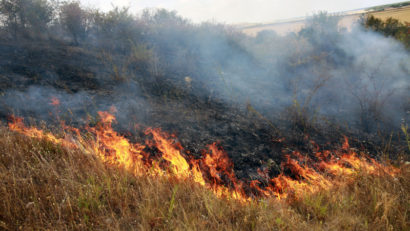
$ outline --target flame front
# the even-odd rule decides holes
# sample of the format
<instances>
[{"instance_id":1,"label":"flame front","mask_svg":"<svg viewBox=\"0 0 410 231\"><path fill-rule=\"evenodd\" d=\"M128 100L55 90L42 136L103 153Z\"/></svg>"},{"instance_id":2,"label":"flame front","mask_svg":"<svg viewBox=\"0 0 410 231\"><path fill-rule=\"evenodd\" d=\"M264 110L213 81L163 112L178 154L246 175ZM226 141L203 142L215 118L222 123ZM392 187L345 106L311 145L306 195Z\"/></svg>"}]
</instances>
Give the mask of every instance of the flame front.
<instances>
[{"instance_id":1,"label":"flame front","mask_svg":"<svg viewBox=\"0 0 410 231\"><path fill-rule=\"evenodd\" d=\"M315 161L297 152L286 155L286 160L281 164L284 173L270 179L268 174L261 170L257 171L264 180L263 184L259 180L245 181L238 179L235 175L232 163L228 156L216 143L209 145L208 149L203 151L202 159L194 159L184 155L182 146L178 143L171 136L157 128L149 128L144 132L148 136L152 136L152 140L146 144L134 143L114 130L112 124L115 120L115 116L109 112L99 112L100 121L95 127L86 127L82 130L61 124L64 131L61 139L55 134L33 127L26 127L22 119L13 117L9 125L10 129L30 137L37 137L70 148L77 148L96 155L108 164L122 167L137 175L151 175L161 177L171 177L183 180L190 179L213 192L219 197L230 199L234 199L245 202L259 197L275 197L279 199L296 199L303 195L329 189L353 179L356 174L363 171L373 175L388 174L394 176L399 171L395 167L383 165L371 158L360 158L358 154L350 149L346 138L341 150L317 152ZM161 159L154 158L149 152L145 151L151 145L161 152ZM92 136L84 134L89 132Z\"/></svg>"},{"instance_id":2,"label":"flame front","mask_svg":"<svg viewBox=\"0 0 410 231\"><path fill-rule=\"evenodd\" d=\"M57 97L53 96L52 98L51 96L51 100L50 105L57 106L59 106L60 105L60 101Z\"/></svg>"}]
</instances>

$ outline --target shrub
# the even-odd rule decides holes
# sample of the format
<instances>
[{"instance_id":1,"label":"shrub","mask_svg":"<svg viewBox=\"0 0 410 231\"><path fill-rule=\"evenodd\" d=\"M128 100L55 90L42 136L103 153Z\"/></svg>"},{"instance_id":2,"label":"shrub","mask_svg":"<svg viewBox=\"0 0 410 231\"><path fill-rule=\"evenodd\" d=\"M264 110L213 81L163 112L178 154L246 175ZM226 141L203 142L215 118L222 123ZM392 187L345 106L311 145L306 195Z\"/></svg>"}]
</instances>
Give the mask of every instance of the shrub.
<instances>
[{"instance_id":1,"label":"shrub","mask_svg":"<svg viewBox=\"0 0 410 231\"><path fill-rule=\"evenodd\" d=\"M392 17L388 18L384 21L371 15L370 16L363 19L362 22L363 26L368 29L371 30L384 34L387 37L391 36L392 37L400 41L404 44L407 49L410 49L410 33L409 24L407 21L406 23L402 23L398 20L393 18Z\"/></svg>"},{"instance_id":2,"label":"shrub","mask_svg":"<svg viewBox=\"0 0 410 231\"><path fill-rule=\"evenodd\" d=\"M62 5L60 9L60 22L62 26L72 37L75 44L78 45L79 41L79 39L84 39L86 35L86 13L81 7L79 2L67 2Z\"/></svg>"},{"instance_id":3,"label":"shrub","mask_svg":"<svg viewBox=\"0 0 410 231\"><path fill-rule=\"evenodd\" d=\"M48 25L53 19L53 8L50 3L46 0L2 0L0 4L0 12L3 16L3 23L11 35L16 39L20 33L27 35L34 35L39 36L46 32Z\"/></svg>"}]
</instances>

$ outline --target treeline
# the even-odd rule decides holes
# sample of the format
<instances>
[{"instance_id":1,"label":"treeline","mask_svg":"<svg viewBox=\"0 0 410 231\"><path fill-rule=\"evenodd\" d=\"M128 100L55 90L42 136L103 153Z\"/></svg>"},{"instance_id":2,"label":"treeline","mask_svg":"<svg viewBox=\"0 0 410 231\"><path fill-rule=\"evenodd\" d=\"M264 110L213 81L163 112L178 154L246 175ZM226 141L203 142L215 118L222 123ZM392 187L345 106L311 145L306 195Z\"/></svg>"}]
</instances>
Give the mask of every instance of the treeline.
<instances>
[{"instance_id":1,"label":"treeline","mask_svg":"<svg viewBox=\"0 0 410 231\"><path fill-rule=\"evenodd\" d=\"M154 25L171 26L186 26L190 24L189 21L178 16L175 11L157 10L145 10L137 17L129 13L127 8L115 8L108 12L102 12L96 9L86 9L77 1L69 1L61 2L53 0L1 0L0 5L0 20L2 28L2 38L16 39L33 38L59 38L70 39L76 46L92 37L104 38L106 40L116 39L117 44L112 48L118 48L123 50L127 50L126 44L133 40L137 40L142 37L147 28L147 24ZM391 36L402 42L409 48L410 43L410 36L408 23L402 23L396 19L390 18L384 21L371 15L363 20L362 24L367 28L382 33L387 36Z\"/></svg>"},{"instance_id":2,"label":"treeline","mask_svg":"<svg viewBox=\"0 0 410 231\"><path fill-rule=\"evenodd\" d=\"M159 24L164 23L183 24L187 21L177 16L175 12L171 12L164 10L152 11L146 10L138 17L129 13L127 8L115 8L108 12L102 12L96 9L87 9L81 6L79 2L75 1L69 2L61 2L50 0L2 0L0 3L0 11L1 15L0 19L2 27L2 38L17 40L22 39L37 39L41 38L70 40L73 44L77 45L85 43L89 41L93 44L98 39L110 40L116 42L111 44L112 48L122 50L128 50L125 46L133 41L140 39L142 34L147 32L146 24ZM103 43L100 40L98 44Z\"/></svg>"},{"instance_id":3,"label":"treeline","mask_svg":"<svg viewBox=\"0 0 410 231\"><path fill-rule=\"evenodd\" d=\"M47 0L2 0L0 4L0 41L4 40L18 44L24 41L45 41L49 44L53 42L62 42L68 45L91 49L96 48L99 52L103 51L109 56L126 56L128 60L119 63L127 63L126 66L116 68L125 70L129 68L146 69L153 75L159 75L172 72L185 73L185 75L202 74L199 66L207 65L207 61L199 63L199 59L203 59L200 53L212 45L218 46L221 41L240 39L237 32L225 25L212 23L193 24L188 20L179 16L176 12L163 9L146 9L138 14L131 14L127 8L120 8L116 7L106 13L96 9L88 9L84 7L77 1L60 2ZM224 61L224 57L218 58L221 51L216 48L207 53L213 53L214 63ZM107 57L107 62L118 57ZM238 46L233 42L228 46Z\"/></svg>"}]
</instances>

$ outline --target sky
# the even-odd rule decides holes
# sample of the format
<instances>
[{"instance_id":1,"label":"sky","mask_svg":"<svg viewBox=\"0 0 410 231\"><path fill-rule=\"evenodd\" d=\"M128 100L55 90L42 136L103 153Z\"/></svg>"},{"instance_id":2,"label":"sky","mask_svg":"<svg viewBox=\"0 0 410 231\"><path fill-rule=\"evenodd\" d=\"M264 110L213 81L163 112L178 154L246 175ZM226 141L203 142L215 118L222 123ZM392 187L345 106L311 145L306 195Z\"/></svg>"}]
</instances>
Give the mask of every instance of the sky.
<instances>
[{"instance_id":1,"label":"sky","mask_svg":"<svg viewBox=\"0 0 410 231\"><path fill-rule=\"evenodd\" d=\"M325 11L333 13L392 3L401 2L400 0L80 0L84 6L96 8L106 12L114 7L112 6L129 7L131 12L137 13L146 8L163 8L177 11L179 15L189 19L196 23L207 21L214 21L224 23L242 23L271 22L279 20L308 16L321 11Z\"/></svg>"}]
</instances>

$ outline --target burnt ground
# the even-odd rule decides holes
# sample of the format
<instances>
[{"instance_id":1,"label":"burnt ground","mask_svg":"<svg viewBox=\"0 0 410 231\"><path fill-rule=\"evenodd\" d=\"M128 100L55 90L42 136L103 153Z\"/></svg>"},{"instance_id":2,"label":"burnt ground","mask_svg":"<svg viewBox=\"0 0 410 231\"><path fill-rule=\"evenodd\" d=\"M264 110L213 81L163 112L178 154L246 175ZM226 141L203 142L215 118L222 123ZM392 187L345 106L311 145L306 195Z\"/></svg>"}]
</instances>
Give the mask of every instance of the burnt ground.
<instances>
[{"instance_id":1,"label":"burnt ground","mask_svg":"<svg viewBox=\"0 0 410 231\"><path fill-rule=\"evenodd\" d=\"M287 115L285 110L273 119L269 117L269 112L260 113L249 105L236 105L226 103L213 94L211 89L205 89L199 80L187 81L182 73L169 72L165 74L154 74L148 70L145 63L135 63L129 66L119 74L118 67L127 62L126 58L120 55L112 57L111 61L107 61L101 50L77 47L62 43L39 43L0 44L0 117L4 122L12 114L26 117L38 122L44 120L50 123L56 123L56 115L71 125L78 126L95 121L98 110L107 110L113 105L118 109L116 129L134 140L142 139L143 127L159 127L168 132L175 134L187 153L193 154L196 158L200 158L202 150L209 144L217 141L233 160L236 173L239 177L254 178L257 168L269 167L273 176L279 172L283 154L298 150L312 154L317 148L310 141L315 141L321 148L333 149L341 144L344 135L351 137L353 146L376 154L380 152L383 142L381 136L370 135L344 129L334 124L300 126ZM62 101L58 110L49 104L51 95ZM139 124L139 129L135 129L135 124Z\"/></svg>"}]
</instances>

